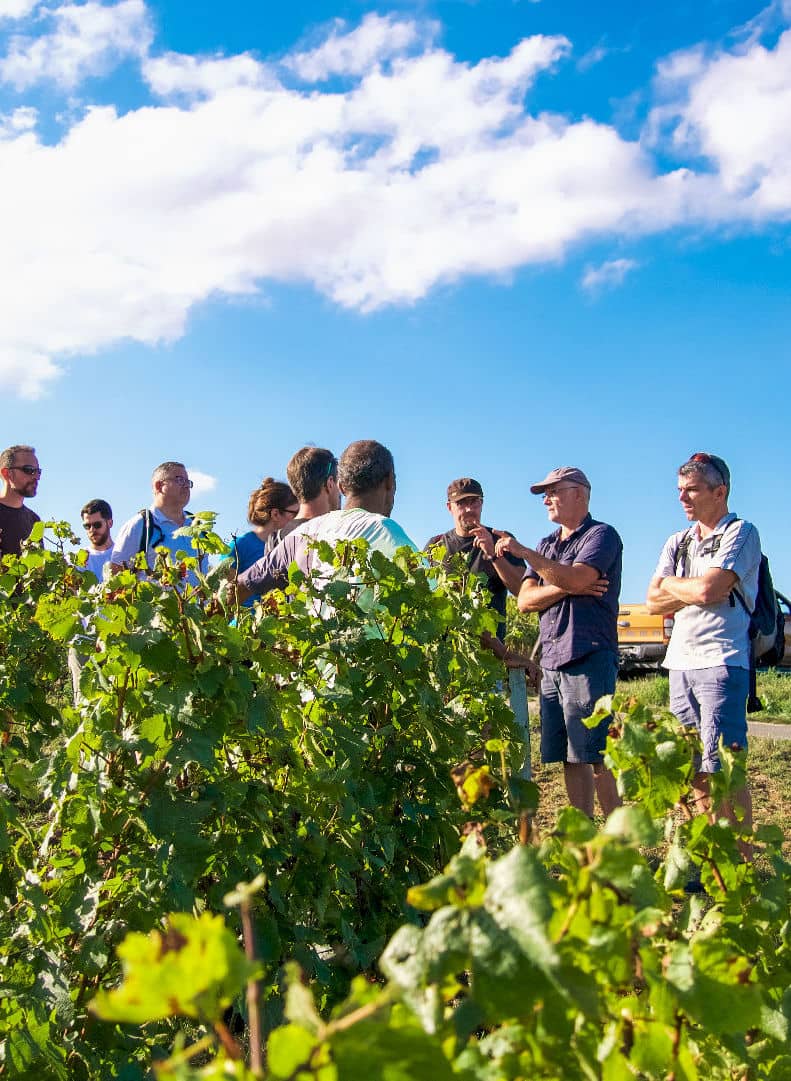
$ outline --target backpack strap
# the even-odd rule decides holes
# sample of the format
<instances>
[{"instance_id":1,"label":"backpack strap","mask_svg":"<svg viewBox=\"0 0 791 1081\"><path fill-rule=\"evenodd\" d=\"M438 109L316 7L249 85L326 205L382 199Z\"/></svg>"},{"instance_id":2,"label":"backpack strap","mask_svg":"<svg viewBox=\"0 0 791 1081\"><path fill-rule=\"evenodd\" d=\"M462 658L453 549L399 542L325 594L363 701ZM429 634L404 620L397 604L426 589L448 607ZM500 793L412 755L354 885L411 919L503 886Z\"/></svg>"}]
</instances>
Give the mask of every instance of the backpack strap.
<instances>
[{"instance_id":1,"label":"backpack strap","mask_svg":"<svg viewBox=\"0 0 791 1081\"><path fill-rule=\"evenodd\" d=\"M140 511L140 515L142 519L143 525L138 553L145 553L150 547L155 547L164 540L164 533L154 519L150 508L145 508Z\"/></svg>"},{"instance_id":2,"label":"backpack strap","mask_svg":"<svg viewBox=\"0 0 791 1081\"><path fill-rule=\"evenodd\" d=\"M690 526L684 533L678 543L673 558L675 576L680 577L685 577L685 566L687 554L691 543L694 526ZM681 572L679 574L679 567Z\"/></svg>"}]
</instances>

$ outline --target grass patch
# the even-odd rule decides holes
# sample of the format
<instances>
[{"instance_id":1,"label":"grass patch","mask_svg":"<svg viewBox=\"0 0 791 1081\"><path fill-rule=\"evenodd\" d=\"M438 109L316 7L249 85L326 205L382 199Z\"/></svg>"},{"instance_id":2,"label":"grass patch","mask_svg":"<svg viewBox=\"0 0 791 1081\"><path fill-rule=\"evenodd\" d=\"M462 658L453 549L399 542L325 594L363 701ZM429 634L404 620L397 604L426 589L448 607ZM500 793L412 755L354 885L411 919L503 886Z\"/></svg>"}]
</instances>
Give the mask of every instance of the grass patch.
<instances>
[{"instance_id":1,"label":"grass patch","mask_svg":"<svg viewBox=\"0 0 791 1081\"><path fill-rule=\"evenodd\" d=\"M791 804L786 797L791 785L790 742L753 736L749 742L748 781L753 800L754 825L772 823L780 826L785 836L784 851L786 858L791 858ZM536 823L542 834L553 831L560 811L567 804L562 764L543 765L540 761L540 727L537 714L531 718L531 754L534 780L540 788L540 800ZM782 723L791 723L791 676L768 672L758 674L758 693L767 708L752 718L758 721L776 720ZM663 675L619 682L618 690L636 696L648 705L661 708L668 706L668 679ZM531 697L531 707L537 711L535 699Z\"/></svg>"},{"instance_id":2,"label":"grass patch","mask_svg":"<svg viewBox=\"0 0 791 1081\"><path fill-rule=\"evenodd\" d=\"M757 685L758 696L764 705L764 710L755 715L754 719L758 720L791 722L791 672L772 669L765 672L758 672Z\"/></svg>"},{"instance_id":3,"label":"grass patch","mask_svg":"<svg viewBox=\"0 0 791 1081\"><path fill-rule=\"evenodd\" d=\"M619 680L616 687L617 691L629 696L633 696L646 705L655 708L667 708L669 704L669 680L667 676L661 675L652 675L623 680Z\"/></svg>"}]
</instances>

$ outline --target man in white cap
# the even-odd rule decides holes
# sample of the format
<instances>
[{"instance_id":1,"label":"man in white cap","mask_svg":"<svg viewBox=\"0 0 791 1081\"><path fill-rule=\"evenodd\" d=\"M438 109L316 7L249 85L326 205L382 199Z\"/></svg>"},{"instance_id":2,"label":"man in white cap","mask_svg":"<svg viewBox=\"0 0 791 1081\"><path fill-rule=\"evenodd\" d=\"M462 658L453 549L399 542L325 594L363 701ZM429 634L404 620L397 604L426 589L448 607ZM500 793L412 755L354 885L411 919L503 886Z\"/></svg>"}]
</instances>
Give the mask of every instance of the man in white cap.
<instances>
[{"instance_id":1,"label":"man in white cap","mask_svg":"<svg viewBox=\"0 0 791 1081\"><path fill-rule=\"evenodd\" d=\"M517 599L520 612L538 611L542 646L541 721L541 751L543 763L563 761L567 794L571 804L592 817L595 794L606 817L620 802L612 773L603 764L603 753L609 726L609 716L589 730L581 720L593 713L597 699L614 691L617 674L617 614L621 581L622 541L613 527L593 519L589 511L591 483L580 469L567 466L554 469L540 482L531 486L531 493L543 495L549 518L559 528L541 540L534 550L503 534L495 546L498 554L506 552L526 560L529 565Z\"/></svg>"}]
</instances>

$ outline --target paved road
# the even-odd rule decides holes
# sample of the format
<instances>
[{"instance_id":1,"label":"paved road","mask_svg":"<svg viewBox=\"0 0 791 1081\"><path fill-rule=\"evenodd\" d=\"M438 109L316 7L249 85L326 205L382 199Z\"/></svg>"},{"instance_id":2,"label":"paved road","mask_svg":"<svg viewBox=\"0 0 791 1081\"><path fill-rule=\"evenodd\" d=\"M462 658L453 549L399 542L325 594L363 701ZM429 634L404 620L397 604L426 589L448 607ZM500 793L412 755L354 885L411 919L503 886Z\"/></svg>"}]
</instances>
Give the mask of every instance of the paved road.
<instances>
[{"instance_id":1,"label":"paved road","mask_svg":"<svg viewBox=\"0 0 791 1081\"><path fill-rule=\"evenodd\" d=\"M771 723L759 721L748 721L748 735L778 740L791 740L791 724L775 723Z\"/></svg>"}]
</instances>

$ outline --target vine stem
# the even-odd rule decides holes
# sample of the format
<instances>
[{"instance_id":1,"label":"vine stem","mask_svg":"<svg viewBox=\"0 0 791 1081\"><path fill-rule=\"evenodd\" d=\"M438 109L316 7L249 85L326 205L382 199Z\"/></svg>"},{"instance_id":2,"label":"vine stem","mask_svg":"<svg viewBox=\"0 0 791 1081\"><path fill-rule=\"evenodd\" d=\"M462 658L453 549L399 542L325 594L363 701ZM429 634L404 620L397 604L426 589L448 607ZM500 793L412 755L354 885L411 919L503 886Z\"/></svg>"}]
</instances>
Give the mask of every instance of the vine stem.
<instances>
[{"instance_id":1,"label":"vine stem","mask_svg":"<svg viewBox=\"0 0 791 1081\"><path fill-rule=\"evenodd\" d=\"M709 856L704 856L705 861L710 865L713 875L717 884L724 893L727 892L726 885L718 866L713 858ZM679 804L688 821L693 821L694 816L685 799L682 799ZM713 813L709 813L709 821L713 821Z\"/></svg>"},{"instance_id":2,"label":"vine stem","mask_svg":"<svg viewBox=\"0 0 791 1081\"><path fill-rule=\"evenodd\" d=\"M229 1057L237 1061L243 1059L243 1054L239 1045L230 1032L225 1024L222 1020L214 1021L214 1029L222 1045Z\"/></svg>"},{"instance_id":3,"label":"vine stem","mask_svg":"<svg viewBox=\"0 0 791 1081\"><path fill-rule=\"evenodd\" d=\"M263 1047L259 1001L259 987L257 979L251 978L247 980L246 994L250 1031L250 1061L251 1069L255 1072L261 1073L263 1069L262 1051ZM249 899L244 899L241 903L240 908L245 954L248 960L252 963L256 961L254 930L251 906Z\"/></svg>"},{"instance_id":4,"label":"vine stem","mask_svg":"<svg viewBox=\"0 0 791 1081\"><path fill-rule=\"evenodd\" d=\"M352 1012L326 1025L320 1034L324 1040L335 1033L344 1031L365 1020L375 1015L391 1005L391 995L385 991L378 1000L372 1001Z\"/></svg>"}]
</instances>

